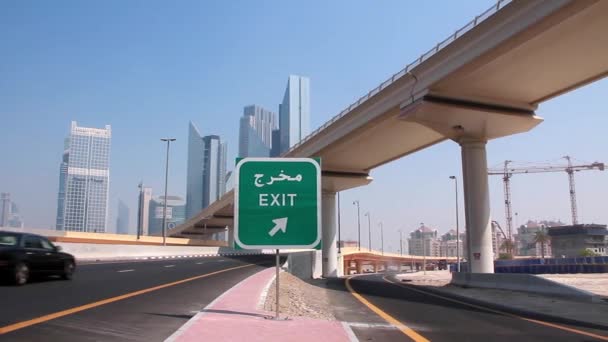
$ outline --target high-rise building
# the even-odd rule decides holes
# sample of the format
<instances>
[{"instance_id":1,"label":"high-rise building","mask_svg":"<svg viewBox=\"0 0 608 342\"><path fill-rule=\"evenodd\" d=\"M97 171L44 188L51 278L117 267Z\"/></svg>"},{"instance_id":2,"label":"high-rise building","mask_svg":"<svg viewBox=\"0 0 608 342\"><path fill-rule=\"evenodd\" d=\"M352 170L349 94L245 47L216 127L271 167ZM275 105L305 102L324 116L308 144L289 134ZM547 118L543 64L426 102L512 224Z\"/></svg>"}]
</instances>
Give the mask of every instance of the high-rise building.
<instances>
[{"instance_id":1,"label":"high-rise building","mask_svg":"<svg viewBox=\"0 0 608 342\"><path fill-rule=\"evenodd\" d=\"M182 197L168 195L167 198L166 231L174 228L186 220L185 212L186 210L186 203ZM149 201L149 224L148 235L161 236L162 234L164 211L164 196L160 196Z\"/></svg>"},{"instance_id":2,"label":"high-rise building","mask_svg":"<svg viewBox=\"0 0 608 342\"><path fill-rule=\"evenodd\" d=\"M60 169L60 177L58 199L56 229L61 230L95 232L106 232L109 184L109 160L111 136L111 128L108 124L103 129L83 127L79 127L76 122L72 120L70 135L66 142Z\"/></svg>"},{"instance_id":3,"label":"high-rise building","mask_svg":"<svg viewBox=\"0 0 608 342\"><path fill-rule=\"evenodd\" d=\"M309 78L290 74L283 100L279 107L280 152L282 154L297 143L306 137L310 132L310 83Z\"/></svg>"},{"instance_id":4,"label":"high-rise building","mask_svg":"<svg viewBox=\"0 0 608 342\"><path fill-rule=\"evenodd\" d=\"M440 241L440 248L439 257L455 257L460 255L461 259L464 255L464 248L462 238L458 240L456 232L453 228L445 234L441 236Z\"/></svg>"},{"instance_id":5,"label":"high-rise building","mask_svg":"<svg viewBox=\"0 0 608 342\"><path fill-rule=\"evenodd\" d=\"M437 230L424 226L422 226L410 234L410 239L408 239L409 249L409 255L423 255L436 257L440 256L440 242L437 236Z\"/></svg>"},{"instance_id":6,"label":"high-rise building","mask_svg":"<svg viewBox=\"0 0 608 342\"><path fill-rule=\"evenodd\" d=\"M118 201L118 206L116 226L116 234L130 234L129 230L130 212L128 206L121 200Z\"/></svg>"},{"instance_id":7,"label":"high-rise building","mask_svg":"<svg viewBox=\"0 0 608 342\"><path fill-rule=\"evenodd\" d=\"M240 120L239 139L239 157L266 157L270 156L270 152L273 145L272 135L272 131L278 129L278 122L276 114L257 105L244 106L243 116Z\"/></svg>"},{"instance_id":8,"label":"high-rise building","mask_svg":"<svg viewBox=\"0 0 608 342\"><path fill-rule=\"evenodd\" d=\"M152 198L152 188L144 187L142 183L139 184L140 192L138 202L138 221L137 228L140 235L148 235L149 227L149 214L150 202Z\"/></svg>"},{"instance_id":9,"label":"high-rise building","mask_svg":"<svg viewBox=\"0 0 608 342\"><path fill-rule=\"evenodd\" d=\"M23 228L24 226L23 220L21 218L17 205L13 202L11 202L11 216L8 222L8 226L14 228Z\"/></svg>"},{"instance_id":10,"label":"high-rise building","mask_svg":"<svg viewBox=\"0 0 608 342\"><path fill-rule=\"evenodd\" d=\"M226 181L226 170L227 144L221 141L219 136L215 135L202 136L194 124L190 122L189 130L188 151L187 182L186 211L186 217L189 219L218 199L225 193Z\"/></svg>"},{"instance_id":11,"label":"high-rise building","mask_svg":"<svg viewBox=\"0 0 608 342\"><path fill-rule=\"evenodd\" d=\"M10 194L8 193L1 193L0 196L0 227L8 227L8 222L10 218L11 210L11 205Z\"/></svg>"},{"instance_id":12,"label":"high-rise building","mask_svg":"<svg viewBox=\"0 0 608 342\"><path fill-rule=\"evenodd\" d=\"M280 157L281 153L280 135L280 131L281 130L277 129L272 131L272 145L270 153L270 157Z\"/></svg>"},{"instance_id":13,"label":"high-rise building","mask_svg":"<svg viewBox=\"0 0 608 342\"><path fill-rule=\"evenodd\" d=\"M19 214L18 206L11 200L10 193L0 193L0 227L23 228L24 224Z\"/></svg>"},{"instance_id":14,"label":"high-rise building","mask_svg":"<svg viewBox=\"0 0 608 342\"><path fill-rule=\"evenodd\" d=\"M65 138L64 142L64 146L62 156L62 161L60 165L60 171L58 197L57 211L56 218L56 230L64 230L64 218L65 206L66 186L68 171L69 150L70 138Z\"/></svg>"}]
</instances>

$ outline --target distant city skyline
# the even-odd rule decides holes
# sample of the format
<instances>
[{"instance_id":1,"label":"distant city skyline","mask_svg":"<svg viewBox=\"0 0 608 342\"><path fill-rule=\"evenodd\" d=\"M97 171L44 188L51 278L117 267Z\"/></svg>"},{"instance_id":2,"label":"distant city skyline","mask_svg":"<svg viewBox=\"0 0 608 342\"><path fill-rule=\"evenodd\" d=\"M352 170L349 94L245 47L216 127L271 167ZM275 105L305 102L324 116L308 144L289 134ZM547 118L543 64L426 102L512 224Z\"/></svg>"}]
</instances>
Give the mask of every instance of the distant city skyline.
<instances>
[{"instance_id":1,"label":"distant city skyline","mask_svg":"<svg viewBox=\"0 0 608 342\"><path fill-rule=\"evenodd\" d=\"M59 189L57 200L57 230L93 232L106 232L108 215L108 198L110 183L110 160L111 126L107 124L104 129L78 126L76 121L72 121L69 138L65 142L63 156L60 168Z\"/></svg>"}]
</instances>

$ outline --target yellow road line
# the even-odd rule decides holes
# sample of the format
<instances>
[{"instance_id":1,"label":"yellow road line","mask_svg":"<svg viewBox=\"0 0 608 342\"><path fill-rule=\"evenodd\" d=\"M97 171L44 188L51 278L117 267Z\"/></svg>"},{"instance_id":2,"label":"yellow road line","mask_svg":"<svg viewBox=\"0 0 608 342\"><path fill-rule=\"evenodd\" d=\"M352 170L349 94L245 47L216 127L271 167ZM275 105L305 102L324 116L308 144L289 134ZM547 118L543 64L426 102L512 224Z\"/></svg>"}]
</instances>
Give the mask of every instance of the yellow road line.
<instances>
[{"instance_id":1,"label":"yellow road line","mask_svg":"<svg viewBox=\"0 0 608 342\"><path fill-rule=\"evenodd\" d=\"M419 334L387 313L383 311L375 305L371 303L358 293L354 290L350 284L350 278L347 278L345 283L347 288L352 295L362 303L378 315L391 324L396 327L404 334L409 337L413 340L417 342L429 342L429 340Z\"/></svg>"},{"instance_id":2,"label":"yellow road line","mask_svg":"<svg viewBox=\"0 0 608 342\"><path fill-rule=\"evenodd\" d=\"M6 326L0 328L0 335L27 327L72 314L107 304L147 293L169 287L218 274L237 269L253 266L255 264L247 264L249 265L238 266L193 277L141 290L114 297L76 307L46 315L29 320L20 322Z\"/></svg>"},{"instance_id":3,"label":"yellow road line","mask_svg":"<svg viewBox=\"0 0 608 342\"><path fill-rule=\"evenodd\" d=\"M578 334L595 338L604 341L608 341L608 336L604 336L556 324L538 320L527 318L513 314L469 303L455 299L424 291L408 286L404 286L404 285L393 281L384 276L383 279L388 282L394 285L402 287L410 290L428 295L464 305L486 311L527 321L532 322L537 324L562 330Z\"/></svg>"}]
</instances>

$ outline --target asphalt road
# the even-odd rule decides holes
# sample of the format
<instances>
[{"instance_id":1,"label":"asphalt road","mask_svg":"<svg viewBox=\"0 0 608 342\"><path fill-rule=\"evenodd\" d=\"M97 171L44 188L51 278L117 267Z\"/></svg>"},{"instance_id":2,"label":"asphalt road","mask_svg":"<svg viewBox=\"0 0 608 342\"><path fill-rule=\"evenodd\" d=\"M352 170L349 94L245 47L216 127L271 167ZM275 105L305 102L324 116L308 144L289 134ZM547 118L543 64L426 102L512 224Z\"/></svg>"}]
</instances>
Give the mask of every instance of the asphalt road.
<instances>
[{"instance_id":1,"label":"asphalt road","mask_svg":"<svg viewBox=\"0 0 608 342\"><path fill-rule=\"evenodd\" d=\"M247 256L243 257L214 257L82 265L78 268L73 280L67 281L56 279L40 279L21 287L0 285L0 328L15 327L20 323L31 324L37 318L71 309L82 310L64 316L28 326L0 335L0 341L163 341L194 315L221 294L245 278L266 267L273 265L274 256ZM138 294L133 293L219 271L218 273ZM111 298L115 301L86 309L84 306Z\"/></svg>"},{"instance_id":2,"label":"asphalt road","mask_svg":"<svg viewBox=\"0 0 608 342\"><path fill-rule=\"evenodd\" d=\"M351 278L350 285L365 300L380 309L382 313L389 316L421 336L422 338L433 341L595 341L599 339L573 331L584 332L604 336L608 339L608 330L598 330L583 326L577 326L545 321L543 325L512 316L473 307L441 298L416 290L410 286L392 284L383 279L383 275L368 275ZM343 306L337 314L339 320L356 323L350 326L360 341L412 341L410 337L390 324L378 314L356 300L348 302L343 296L340 304L336 303L335 307ZM332 288L339 290L339 284L333 283ZM558 329L556 326L571 330Z\"/></svg>"}]
</instances>

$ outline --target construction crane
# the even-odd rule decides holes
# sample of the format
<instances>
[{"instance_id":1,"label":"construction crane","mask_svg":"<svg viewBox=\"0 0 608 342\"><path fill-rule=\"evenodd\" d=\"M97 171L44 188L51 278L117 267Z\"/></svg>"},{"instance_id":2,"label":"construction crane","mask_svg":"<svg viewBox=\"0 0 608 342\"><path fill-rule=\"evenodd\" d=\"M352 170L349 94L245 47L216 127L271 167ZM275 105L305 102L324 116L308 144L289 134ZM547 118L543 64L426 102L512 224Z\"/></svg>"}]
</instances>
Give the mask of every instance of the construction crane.
<instances>
[{"instance_id":1,"label":"construction crane","mask_svg":"<svg viewBox=\"0 0 608 342\"><path fill-rule=\"evenodd\" d=\"M578 224L578 218L575 187L574 172L596 169L602 171L605 169L604 163L595 162L590 164L578 165L573 165L570 156L562 157L567 160L568 165L541 166L523 167L517 167L509 168L509 164L513 162L509 160L504 162L504 167L500 169L488 169L488 175L502 175L504 184L505 208L507 228L507 237L510 241L512 237L512 220L513 222L512 213L510 179L513 174L526 174L537 173L560 172L567 172L569 179L570 196L572 220L573 225Z\"/></svg>"}]
</instances>

